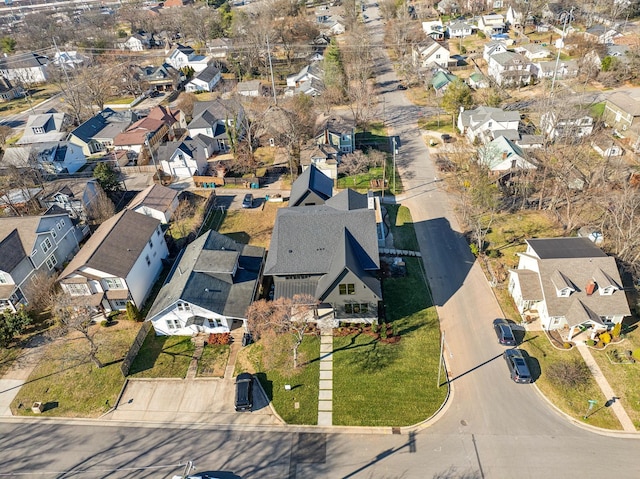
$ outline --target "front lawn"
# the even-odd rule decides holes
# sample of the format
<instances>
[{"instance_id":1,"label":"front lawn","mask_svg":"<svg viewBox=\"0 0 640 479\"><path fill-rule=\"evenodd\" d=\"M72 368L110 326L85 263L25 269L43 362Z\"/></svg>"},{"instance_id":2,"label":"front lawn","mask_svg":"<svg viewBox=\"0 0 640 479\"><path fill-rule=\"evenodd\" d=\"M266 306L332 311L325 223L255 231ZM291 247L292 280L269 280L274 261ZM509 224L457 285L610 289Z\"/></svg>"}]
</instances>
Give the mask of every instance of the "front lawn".
<instances>
[{"instance_id":1,"label":"front lawn","mask_svg":"<svg viewBox=\"0 0 640 479\"><path fill-rule=\"evenodd\" d=\"M392 228L394 247L398 249L403 249L415 251L419 251L419 245L416 236L410 211L407 207L396 205L384 205L389 215L389 222Z\"/></svg>"},{"instance_id":2,"label":"front lawn","mask_svg":"<svg viewBox=\"0 0 640 479\"><path fill-rule=\"evenodd\" d=\"M550 381L545 374L550 365L562 361L569 361L576 360L583 362L581 355L575 348L568 350L560 350L553 347L543 331L536 331L526 333L525 340L521 346L540 366L536 367L535 361L529 361L534 377L538 368L540 377L536 380L536 384L544 395L555 405L564 412L576 419L597 427L620 430L621 425L609 407L603 407L608 399L604 395L593 378L589 376L588 380L583 387L577 388L562 387ZM596 400L597 404L590 413L587 420L583 420L588 408L588 400Z\"/></svg>"},{"instance_id":3,"label":"front lawn","mask_svg":"<svg viewBox=\"0 0 640 479\"><path fill-rule=\"evenodd\" d=\"M44 403L45 409L42 415L69 417L97 417L109 410L115 403L124 381L120 368L122 360L129 349L141 325L127 321L118 321L118 324L110 327L94 326L96 332L95 339L99 346L97 356L105 366L99 369L88 359L88 343L80 337L68 338L51 343L47 348L45 355L36 367L12 403L11 408L14 415L32 415L31 406L35 401Z\"/></svg>"},{"instance_id":4,"label":"front lawn","mask_svg":"<svg viewBox=\"0 0 640 479\"><path fill-rule=\"evenodd\" d=\"M457 130L454 128L451 115L447 114L440 115L432 116L425 118L420 118L418 121L418 127L423 130L436 131L442 133L447 133L453 135L457 133Z\"/></svg>"},{"instance_id":5,"label":"front lawn","mask_svg":"<svg viewBox=\"0 0 640 479\"><path fill-rule=\"evenodd\" d=\"M307 363L304 368L292 374L284 374L280 371L271 370L267 371L263 366L262 356L263 352L263 344L257 343L243 349L239 354L235 373L247 371L255 374L279 415L289 424L296 424L317 425L318 416L320 336L306 336L300 347L301 356L307 359ZM285 384L291 385L291 390L285 390Z\"/></svg>"},{"instance_id":6,"label":"front lawn","mask_svg":"<svg viewBox=\"0 0 640 479\"><path fill-rule=\"evenodd\" d=\"M151 329L133 363L129 372L129 376L135 378L183 378L185 377L195 349L190 336L156 336L153 329Z\"/></svg>"},{"instance_id":7,"label":"front lawn","mask_svg":"<svg viewBox=\"0 0 640 479\"><path fill-rule=\"evenodd\" d=\"M198 362L198 369L197 373L198 377L216 377L220 378L224 377L224 373L227 365L230 351L230 345L212 345L206 344L201 357Z\"/></svg>"},{"instance_id":8,"label":"front lawn","mask_svg":"<svg viewBox=\"0 0 640 479\"><path fill-rule=\"evenodd\" d=\"M334 381L333 422L337 425L366 426L404 426L417 423L433 415L442 404L446 396L447 387L437 388L440 333L436 311L429 301L429 295L419 259L405 258L409 274L405 277L384 280L383 287L387 317L402 339L396 344L385 344L368 335L358 334L334 338Z\"/></svg>"}]
</instances>

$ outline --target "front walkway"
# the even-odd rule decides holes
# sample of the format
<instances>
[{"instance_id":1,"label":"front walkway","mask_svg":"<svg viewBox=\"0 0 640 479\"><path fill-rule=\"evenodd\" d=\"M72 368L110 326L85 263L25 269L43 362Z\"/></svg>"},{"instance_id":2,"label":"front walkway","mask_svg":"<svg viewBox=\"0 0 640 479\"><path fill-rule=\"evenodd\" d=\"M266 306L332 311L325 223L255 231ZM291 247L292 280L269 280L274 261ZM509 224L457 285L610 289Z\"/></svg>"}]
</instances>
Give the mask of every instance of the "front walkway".
<instances>
[{"instance_id":1,"label":"front walkway","mask_svg":"<svg viewBox=\"0 0 640 479\"><path fill-rule=\"evenodd\" d=\"M329 323L325 324L319 324L321 334L320 353L320 367L319 390L318 413L318 426L332 426L333 396L333 325Z\"/></svg>"},{"instance_id":2,"label":"front walkway","mask_svg":"<svg viewBox=\"0 0 640 479\"><path fill-rule=\"evenodd\" d=\"M618 398L609 384L587 346L582 341L578 341L576 346L590 370L598 385L607 399L607 402L618 419L622 426L624 431L635 432L636 430L631 419L629 417L620 402L620 398Z\"/></svg>"}]
</instances>

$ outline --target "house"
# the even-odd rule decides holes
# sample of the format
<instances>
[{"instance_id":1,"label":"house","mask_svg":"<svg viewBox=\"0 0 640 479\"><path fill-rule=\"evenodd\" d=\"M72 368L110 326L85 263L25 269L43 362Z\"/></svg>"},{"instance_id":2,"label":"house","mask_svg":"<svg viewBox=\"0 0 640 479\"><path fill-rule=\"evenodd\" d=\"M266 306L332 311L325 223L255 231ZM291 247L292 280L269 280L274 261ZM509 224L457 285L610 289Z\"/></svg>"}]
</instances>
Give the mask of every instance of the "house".
<instances>
[{"instance_id":1,"label":"house","mask_svg":"<svg viewBox=\"0 0 640 479\"><path fill-rule=\"evenodd\" d=\"M324 204L333 194L333 180L318 167L311 163L293 183L289 199L289 207L306 206L315 206Z\"/></svg>"},{"instance_id":2,"label":"house","mask_svg":"<svg viewBox=\"0 0 640 479\"><path fill-rule=\"evenodd\" d=\"M300 163L303 173L312 165L334 181L337 180L338 174L338 151L334 146L326 144L322 144L318 145L314 145L301 149L300 154Z\"/></svg>"},{"instance_id":3,"label":"house","mask_svg":"<svg viewBox=\"0 0 640 479\"><path fill-rule=\"evenodd\" d=\"M335 35L340 35L346 32L346 25L345 21L341 17L337 15L332 15L329 19L323 26L325 26L330 34Z\"/></svg>"},{"instance_id":4,"label":"house","mask_svg":"<svg viewBox=\"0 0 640 479\"><path fill-rule=\"evenodd\" d=\"M520 120L520 115L519 111L506 111L499 108L481 106L473 110L462 110L458 117L457 126L461 134L465 134L471 143L475 142L476 138L481 142L486 143L497 136L518 137L518 131Z\"/></svg>"},{"instance_id":5,"label":"house","mask_svg":"<svg viewBox=\"0 0 640 479\"><path fill-rule=\"evenodd\" d=\"M209 59L205 56L201 55L197 55L192 47L178 44L166 59L166 63L178 70L188 67L192 68L196 74L206 69L209 63Z\"/></svg>"},{"instance_id":6,"label":"house","mask_svg":"<svg viewBox=\"0 0 640 479\"><path fill-rule=\"evenodd\" d=\"M192 176L203 175L206 173L208 166L208 159L213 156L216 149L216 143L214 139L200 133L193 138L187 137L183 140L164 143L158 149L156 155L162 169L165 173L177 178L191 178Z\"/></svg>"},{"instance_id":7,"label":"house","mask_svg":"<svg viewBox=\"0 0 640 479\"><path fill-rule=\"evenodd\" d=\"M374 323L378 322L378 308L383 297L378 272L380 267L378 233L379 203L373 196L363 195L351 190L344 190L323 205L280 208L277 213L264 273L274 280L274 298L292 297L298 294L308 294L319 300L318 310L324 312L336 325L341 321Z\"/></svg>"},{"instance_id":8,"label":"house","mask_svg":"<svg viewBox=\"0 0 640 479\"><path fill-rule=\"evenodd\" d=\"M168 224L179 203L178 192L170 188L158 184L154 184L149 186L137 194L127 206L127 209L152 217L158 220L163 224Z\"/></svg>"},{"instance_id":9,"label":"house","mask_svg":"<svg viewBox=\"0 0 640 479\"><path fill-rule=\"evenodd\" d=\"M80 168L86 164L86 158L80 146L66 141L36 143L31 145L7 148L0 164L4 167L11 165L17 168L27 168L36 166L46 173L55 175L59 174L76 173Z\"/></svg>"},{"instance_id":10,"label":"house","mask_svg":"<svg viewBox=\"0 0 640 479\"><path fill-rule=\"evenodd\" d=\"M46 57L35 53L25 53L12 56L0 58L0 76L4 77L15 85L32 85L47 82L49 77L47 69L49 61Z\"/></svg>"},{"instance_id":11,"label":"house","mask_svg":"<svg viewBox=\"0 0 640 479\"><path fill-rule=\"evenodd\" d=\"M489 82L487 78L483 74L479 72L473 72L467 79L467 83L471 88L475 89L488 88L489 86Z\"/></svg>"},{"instance_id":12,"label":"house","mask_svg":"<svg viewBox=\"0 0 640 479\"><path fill-rule=\"evenodd\" d=\"M233 45L232 39L223 37L222 37L207 41L207 51L209 55L213 58L226 58Z\"/></svg>"},{"instance_id":13,"label":"house","mask_svg":"<svg viewBox=\"0 0 640 479\"><path fill-rule=\"evenodd\" d=\"M458 77L446 71L439 70L433 77L430 82L435 91L437 95L442 95L446 90L450 83L451 83L458 79Z\"/></svg>"},{"instance_id":14,"label":"house","mask_svg":"<svg viewBox=\"0 0 640 479\"><path fill-rule=\"evenodd\" d=\"M113 141L113 145L116 150L129 150L139 154L142 152L143 147L152 148L164 140L167 136L169 129L166 123L161 120L147 116L137 121L131 125L124 131L116 135Z\"/></svg>"},{"instance_id":15,"label":"house","mask_svg":"<svg viewBox=\"0 0 640 479\"><path fill-rule=\"evenodd\" d=\"M142 307L163 267L163 260L168 257L168 251L159 220L127 209L126 208L101 224L59 276L59 284L66 293L72 296L85 298L87 304L104 311L125 310L127 302L132 302L138 309Z\"/></svg>"},{"instance_id":16,"label":"house","mask_svg":"<svg viewBox=\"0 0 640 479\"><path fill-rule=\"evenodd\" d=\"M426 36L431 38L437 41L444 41L446 37L447 27L444 26L441 20L437 19L439 20L425 21L422 22L422 28Z\"/></svg>"},{"instance_id":17,"label":"house","mask_svg":"<svg viewBox=\"0 0 640 479\"><path fill-rule=\"evenodd\" d=\"M301 69L298 73L287 76L286 80L288 89L295 89L307 81L314 80L321 83L323 80L324 73L319 62L312 62Z\"/></svg>"},{"instance_id":18,"label":"house","mask_svg":"<svg viewBox=\"0 0 640 479\"><path fill-rule=\"evenodd\" d=\"M622 136L629 136L637 138L640 127L640 89L635 90L619 91L611 94L607 97L603 114L603 118L606 124L614 128Z\"/></svg>"},{"instance_id":19,"label":"house","mask_svg":"<svg viewBox=\"0 0 640 479\"><path fill-rule=\"evenodd\" d=\"M602 44L609 45L613 44L615 39L620 37L623 35L616 30L605 26L600 24L595 24L586 30L583 34L584 38L589 42Z\"/></svg>"},{"instance_id":20,"label":"house","mask_svg":"<svg viewBox=\"0 0 640 479\"><path fill-rule=\"evenodd\" d=\"M320 80L316 80L314 77L308 80L301 83L297 87L293 88L287 88L283 94L288 97L297 95L299 94L313 97L320 96L325 90L324 83Z\"/></svg>"},{"instance_id":21,"label":"house","mask_svg":"<svg viewBox=\"0 0 640 479\"><path fill-rule=\"evenodd\" d=\"M21 305L27 305L37 293L38 284L31 280L40 275L51 275L66 262L70 260L79 249L79 244L89 230L82 230L76 226L67 213L56 208L52 208L40 216L0 217L0 310L10 309L14 311Z\"/></svg>"},{"instance_id":22,"label":"house","mask_svg":"<svg viewBox=\"0 0 640 479\"><path fill-rule=\"evenodd\" d=\"M523 54L527 58L532 61L548 58L552 55L551 51L544 47L540 44L534 43L527 43L515 47L514 50L517 53Z\"/></svg>"},{"instance_id":23,"label":"house","mask_svg":"<svg viewBox=\"0 0 640 479\"><path fill-rule=\"evenodd\" d=\"M187 246L158 295L147 316L147 320L152 322L156 335L190 335L229 332L234 326L234 322L245 322L247 309L258 296L265 255L265 248L239 243L213 230L209 230Z\"/></svg>"},{"instance_id":24,"label":"house","mask_svg":"<svg viewBox=\"0 0 640 479\"><path fill-rule=\"evenodd\" d=\"M24 89L20 86L14 86L8 79L1 75L0 76L0 101L4 102L12 100L16 98L20 98L24 96Z\"/></svg>"},{"instance_id":25,"label":"house","mask_svg":"<svg viewBox=\"0 0 640 479\"><path fill-rule=\"evenodd\" d=\"M75 51L56 51L53 58L52 63L56 66L63 68L75 69L81 66L86 65L90 62L90 58L74 50Z\"/></svg>"},{"instance_id":26,"label":"house","mask_svg":"<svg viewBox=\"0 0 640 479\"><path fill-rule=\"evenodd\" d=\"M136 114L129 110L121 111L115 111L107 108L83 123L71 132L69 136L69 141L74 144L79 145L82 149L84 154L88 156L112 148L115 137L129 127L137 118Z\"/></svg>"},{"instance_id":27,"label":"house","mask_svg":"<svg viewBox=\"0 0 640 479\"><path fill-rule=\"evenodd\" d=\"M185 91L190 92L208 92L212 91L221 79L221 72L219 68L213 64L209 64L205 69L200 72L190 81L185 85Z\"/></svg>"},{"instance_id":28,"label":"house","mask_svg":"<svg viewBox=\"0 0 640 479\"><path fill-rule=\"evenodd\" d=\"M264 88L260 80L253 80L249 81L238 82L236 89L239 95L253 97L258 97L263 95Z\"/></svg>"},{"instance_id":29,"label":"house","mask_svg":"<svg viewBox=\"0 0 640 479\"><path fill-rule=\"evenodd\" d=\"M569 111L559 112L551 111L541 115L540 123L540 127L546 136L552 140L559 138L581 138L592 134L594 126L594 120L591 116L578 113L573 114Z\"/></svg>"},{"instance_id":30,"label":"house","mask_svg":"<svg viewBox=\"0 0 640 479\"><path fill-rule=\"evenodd\" d=\"M66 128L71 125L71 118L64 113L54 112L48 113L29 115L26 122L24 132L17 145L25 145L38 143L59 141L65 139L67 135Z\"/></svg>"},{"instance_id":31,"label":"house","mask_svg":"<svg viewBox=\"0 0 640 479\"><path fill-rule=\"evenodd\" d=\"M449 15L456 14L460 12L460 3L456 0L443 0L437 3L437 8L438 12L444 15Z\"/></svg>"},{"instance_id":32,"label":"house","mask_svg":"<svg viewBox=\"0 0 640 479\"><path fill-rule=\"evenodd\" d=\"M213 101L197 102L194 104L193 115L193 119L187 126L190 138L195 138L199 135L203 135L213 139L213 152L226 152L230 150L229 137L227 129L233 128L240 139L244 134L245 115L243 107L238 101L232 100L218 99Z\"/></svg>"},{"instance_id":33,"label":"house","mask_svg":"<svg viewBox=\"0 0 640 479\"><path fill-rule=\"evenodd\" d=\"M144 66L133 66L135 76L140 82L149 86L149 88L158 91L172 91L177 90L185 79L184 74L167 63L157 66L150 65Z\"/></svg>"},{"instance_id":34,"label":"house","mask_svg":"<svg viewBox=\"0 0 640 479\"><path fill-rule=\"evenodd\" d=\"M557 24L571 23L575 21L575 16L573 13L573 9L567 9L562 3L558 2L549 2L543 7L542 12L542 18L547 21Z\"/></svg>"},{"instance_id":35,"label":"house","mask_svg":"<svg viewBox=\"0 0 640 479\"><path fill-rule=\"evenodd\" d=\"M543 147L545 143L544 138L542 135L521 134L518 139L514 140L514 143L518 146L523 149L538 149Z\"/></svg>"},{"instance_id":36,"label":"house","mask_svg":"<svg viewBox=\"0 0 640 479\"><path fill-rule=\"evenodd\" d=\"M519 254L518 269L510 271L509 291L514 300L519 311L523 316L538 315L543 329L550 330L569 328L568 339L570 341L578 329L592 328L594 332L608 330L631 314L615 259L606 255L589 238L574 238L528 239L526 252Z\"/></svg>"},{"instance_id":37,"label":"house","mask_svg":"<svg viewBox=\"0 0 640 479\"><path fill-rule=\"evenodd\" d=\"M502 40L492 40L484 45L483 50L483 58L487 63L492 55L500 53L504 53L508 51L506 43Z\"/></svg>"},{"instance_id":38,"label":"house","mask_svg":"<svg viewBox=\"0 0 640 479\"><path fill-rule=\"evenodd\" d=\"M66 211L71 219L77 220L82 223L86 223L88 217L93 203L98 197L102 190L96 179L80 178L66 178L45 183L45 191L39 196L38 200L43 208L47 208L56 207Z\"/></svg>"},{"instance_id":39,"label":"house","mask_svg":"<svg viewBox=\"0 0 640 479\"><path fill-rule=\"evenodd\" d=\"M22 216L30 214L35 210L34 206L37 205L37 197L42 193L42 188L37 187L28 188L24 187L20 188L5 189L0 196L0 213L7 216Z\"/></svg>"},{"instance_id":40,"label":"house","mask_svg":"<svg viewBox=\"0 0 640 479\"><path fill-rule=\"evenodd\" d=\"M136 52L140 52L150 48L150 42L149 37L136 33L129 37L126 41L119 43L119 48L122 50L127 50Z\"/></svg>"},{"instance_id":41,"label":"house","mask_svg":"<svg viewBox=\"0 0 640 479\"><path fill-rule=\"evenodd\" d=\"M513 170L529 170L536 169L536 166L527 159L526 155L520 147L510 140L503 136L499 136L494 140L482 147L478 149L478 162L487 168L491 174L499 174Z\"/></svg>"},{"instance_id":42,"label":"house","mask_svg":"<svg viewBox=\"0 0 640 479\"><path fill-rule=\"evenodd\" d=\"M480 16L478 20L478 30L482 31L488 36L505 33L507 29L506 30L505 20L504 16L500 14L489 14Z\"/></svg>"},{"instance_id":43,"label":"house","mask_svg":"<svg viewBox=\"0 0 640 479\"><path fill-rule=\"evenodd\" d=\"M340 117L329 117L324 123L320 130L315 135L315 144L326 144L334 146L339 154L353 153L355 150L355 123Z\"/></svg>"},{"instance_id":44,"label":"house","mask_svg":"<svg viewBox=\"0 0 640 479\"><path fill-rule=\"evenodd\" d=\"M476 27L463 21L454 21L449 24L448 28L449 36L452 38L463 38L472 35L476 29Z\"/></svg>"},{"instance_id":45,"label":"house","mask_svg":"<svg viewBox=\"0 0 640 479\"><path fill-rule=\"evenodd\" d=\"M489 57L488 68L488 75L494 79L498 85L503 86L517 87L530 84L533 78L533 64L523 55L516 53L507 51L507 52L494 54Z\"/></svg>"},{"instance_id":46,"label":"house","mask_svg":"<svg viewBox=\"0 0 640 479\"><path fill-rule=\"evenodd\" d=\"M435 65L447 68L450 62L450 51L442 45L431 38L428 38L413 46L412 51L413 64L422 68L427 68Z\"/></svg>"},{"instance_id":47,"label":"house","mask_svg":"<svg viewBox=\"0 0 640 479\"><path fill-rule=\"evenodd\" d=\"M579 71L579 65L577 60L562 60L560 61L546 61L534 63L533 68L536 72L536 76L539 78L553 78L555 73L556 78L573 78L577 76Z\"/></svg>"},{"instance_id":48,"label":"house","mask_svg":"<svg viewBox=\"0 0 640 479\"><path fill-rule=\"evenodd\" d=\"M601 137L591 142L593 149L601 156L605 158L619 157L623 156L624 152L621 146L616 143L612 138Z\"/></svg>"}]
</instances>

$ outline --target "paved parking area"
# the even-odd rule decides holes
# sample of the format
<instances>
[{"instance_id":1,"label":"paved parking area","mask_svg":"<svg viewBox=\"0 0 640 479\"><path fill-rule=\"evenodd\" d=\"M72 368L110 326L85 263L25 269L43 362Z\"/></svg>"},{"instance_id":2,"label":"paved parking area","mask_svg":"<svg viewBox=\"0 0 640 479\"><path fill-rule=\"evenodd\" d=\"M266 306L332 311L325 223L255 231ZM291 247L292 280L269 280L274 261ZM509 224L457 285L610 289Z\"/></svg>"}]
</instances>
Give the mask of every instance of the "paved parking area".
<instances>
[{"instance_id":1,"label":"paved parking area","mask_svg":"<svg viewBox=\"0 0 640 479\"><path fill-rule=\"evenodd\" d=\"M129 379L121 399L116 409L103 418L121 421L142 421L236 425L279 425L283 424L273 413L263 392L254 379L254 406L251 413L239 413L234 411L235 379L198 378L190 380L182 379Z\"/></svg>"}]
</instances>

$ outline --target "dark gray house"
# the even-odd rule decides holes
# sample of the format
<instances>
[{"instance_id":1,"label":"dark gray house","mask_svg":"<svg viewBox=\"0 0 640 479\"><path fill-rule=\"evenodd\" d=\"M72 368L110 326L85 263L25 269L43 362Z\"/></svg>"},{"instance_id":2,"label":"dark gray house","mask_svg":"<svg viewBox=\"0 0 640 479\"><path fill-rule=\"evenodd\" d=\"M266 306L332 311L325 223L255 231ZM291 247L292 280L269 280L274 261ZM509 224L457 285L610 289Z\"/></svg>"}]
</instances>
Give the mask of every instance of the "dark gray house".
<instances>
[{"instance_id":1,"label":"dark gray house","mask_svg":"<svg viewBox=\"0 0 640 479\"><path fill-rule=\"evenodd\" d=\"M333 195L333 180L326 175L312 164L293 182L289 202L289 206L303 206L322 205Z\"/></svg>"},{"instance_id":2,"label":"dark gray house","mask_svg":"<svg viewBox=\"0 0 640 479\"><path fill-rule=\"evenodd\" d=\"M324 205L301 206L280 209L277 215L265 268L265 275L272 277L274 285L274 298L294 296L298 294L308 294L320 301L319 314L331 317L336 325L339 321L377 323L379 303L383 297L379 277L379 238L377 202L354 191L346 190L328 199Z\"/></svg>"},{"instance_id":3,"label":"dark gray house","mask_svg":"<svg viewBox=\"0 0 640 479\"><path fill-rule=\"evenodd\" d=\"M148 320L152 322L157 335L194 335L200 332L207 333L218 333L231 331L234 321L244 321L247 309L256 297L264 264L265 248L238 243L226 236L211 230L198 238L186 248L171 272L167 281L160 291L148 315Z\"/></svg>"}]
</instances>

